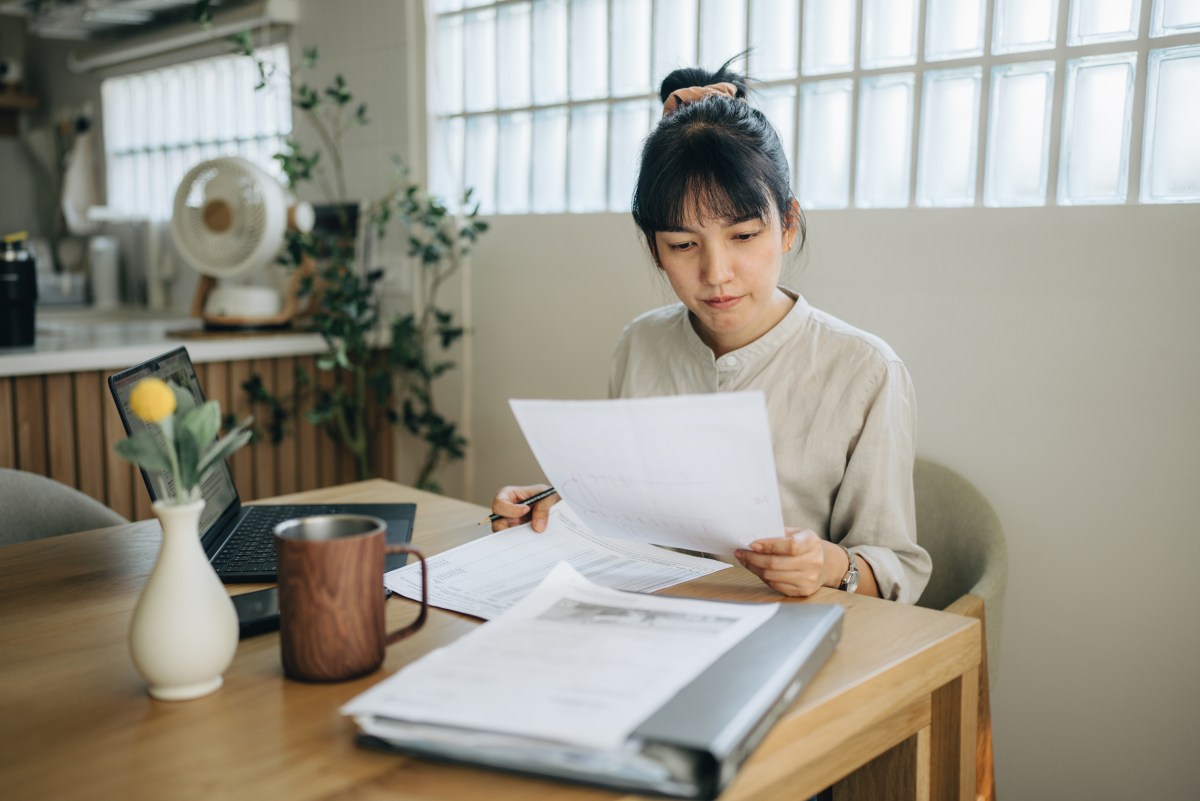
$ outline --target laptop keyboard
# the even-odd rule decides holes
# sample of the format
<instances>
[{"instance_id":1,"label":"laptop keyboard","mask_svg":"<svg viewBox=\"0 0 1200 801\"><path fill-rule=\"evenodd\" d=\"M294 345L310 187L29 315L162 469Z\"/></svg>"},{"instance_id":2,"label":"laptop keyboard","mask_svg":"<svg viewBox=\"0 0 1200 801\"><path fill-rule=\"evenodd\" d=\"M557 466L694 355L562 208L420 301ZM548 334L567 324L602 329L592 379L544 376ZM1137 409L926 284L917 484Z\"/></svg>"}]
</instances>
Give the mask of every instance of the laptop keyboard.
<instances>
[{"instance_id":1,"label":"laptop keyboard","mask_svg":"<svg viewBox=\"0 0 1200 801\"><path fill-rule=\"evenodd\" d=\"M281 522L297 517L297 513L291 508L255 507L255 511L246 517L214 558L212 564L218 574L252 574L276 572L276 558L274 546L273 529ZM305 505L302 514L306 516L328 514L339 514L347 511L347 507L335 505Z\"/></svg>"}]
</instances>

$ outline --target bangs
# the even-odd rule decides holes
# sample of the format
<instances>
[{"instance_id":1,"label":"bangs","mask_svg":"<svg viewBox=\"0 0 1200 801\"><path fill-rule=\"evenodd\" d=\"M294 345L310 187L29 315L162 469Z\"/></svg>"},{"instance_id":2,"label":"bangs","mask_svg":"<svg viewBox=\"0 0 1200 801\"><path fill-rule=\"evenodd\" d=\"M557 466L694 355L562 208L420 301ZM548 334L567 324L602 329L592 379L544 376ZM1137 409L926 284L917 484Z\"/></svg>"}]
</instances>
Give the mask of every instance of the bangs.
<instances>
[{"instance_id":1,"label":"bangs","mask_svg":"<svg viewBox=\"0 0 1200 801\"><path fill-rule=\"evenodd\" d=\"M751 219L769 220L775 205L771 189L761 180L764 157L760 150L732 141L713 125L698 125L674 141L671 148L661 148L662 158L649 159L649 146L644 154L642 168L634 195L632 209L635 222L645 232L682 230L689 224L706 220L739 221Z\"/></svg>"}]
</instances>

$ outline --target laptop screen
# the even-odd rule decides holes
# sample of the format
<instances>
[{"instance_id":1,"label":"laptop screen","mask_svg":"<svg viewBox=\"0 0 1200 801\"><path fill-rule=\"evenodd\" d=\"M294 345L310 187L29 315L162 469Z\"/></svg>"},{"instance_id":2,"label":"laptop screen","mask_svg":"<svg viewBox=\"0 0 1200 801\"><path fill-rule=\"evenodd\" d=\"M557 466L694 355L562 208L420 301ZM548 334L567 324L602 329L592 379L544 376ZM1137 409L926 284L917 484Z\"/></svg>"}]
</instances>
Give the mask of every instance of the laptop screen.
<instances>
[{"instance_id":1,"label":"laptop screen","mask_svg":"<svg viewBox=\"0 0 1200 801\"><path fill-rule=\"evenodd\" d=\"M149 430L153 436L160 437L161 433L156 426L148 426L133 413L129 405L129 397L135 385L144 378L153 376L178 386L191 393L197 404L204 403L204 398L198 378L186 349L181 347L168 353L113 376L110 383L126 429L130 434L139 430ZM201 493L206 502L200 521L200 532L207 534L211 526L237 499L237 493L227 463L223 461L210 472L201 486ZM160 472L142 470L152 500L175 497L175 488L170 475Z\"/></svg>"}]
</instances>

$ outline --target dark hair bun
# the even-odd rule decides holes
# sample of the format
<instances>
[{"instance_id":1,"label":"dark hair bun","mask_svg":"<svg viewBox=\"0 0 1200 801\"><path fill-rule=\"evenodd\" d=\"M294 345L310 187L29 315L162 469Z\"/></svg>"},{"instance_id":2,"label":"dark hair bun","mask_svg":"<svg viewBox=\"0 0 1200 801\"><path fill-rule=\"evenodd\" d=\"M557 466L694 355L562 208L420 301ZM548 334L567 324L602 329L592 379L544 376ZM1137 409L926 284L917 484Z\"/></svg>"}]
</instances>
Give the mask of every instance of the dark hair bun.
<instances>
[{"instance_id":1,"label":"dark hair bun","mask_svg":"<svg viewBox=\"0 0 1200 801\"><path fill-rule=\"evenodd\" d=\"M745 99L747 95L747 77L731 70L730 65L746 54L740 54L730 59L715 71L711 71L696 67L676 69L664 78L660 88L660 100L665 103L668 97L675 91L682 88L705 86L723 82L733 83L737 88L737 98Z\"/></svg>"}]
</instances>

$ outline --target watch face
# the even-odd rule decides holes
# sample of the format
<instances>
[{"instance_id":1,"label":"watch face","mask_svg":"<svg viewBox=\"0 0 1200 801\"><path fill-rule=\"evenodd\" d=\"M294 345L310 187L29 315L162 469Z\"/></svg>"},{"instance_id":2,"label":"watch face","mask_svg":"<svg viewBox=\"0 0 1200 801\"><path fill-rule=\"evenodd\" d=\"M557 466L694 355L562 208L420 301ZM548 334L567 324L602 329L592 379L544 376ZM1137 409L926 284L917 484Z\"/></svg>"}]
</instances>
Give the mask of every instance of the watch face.
<instances>
[{"instance_id":1,"label":"watch face","mask_svg":"<svg viewBox=\"0 0 1200 801\"><path fill-rule=\"evenodd\" d=\"M856 592L859 582L859 572L856 570L850 572L849 576L845 582L845 592L852 593Z\"/></svg>"}]
</instances>

